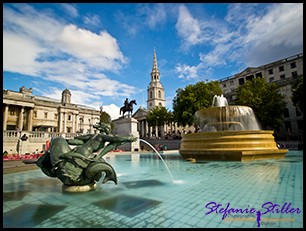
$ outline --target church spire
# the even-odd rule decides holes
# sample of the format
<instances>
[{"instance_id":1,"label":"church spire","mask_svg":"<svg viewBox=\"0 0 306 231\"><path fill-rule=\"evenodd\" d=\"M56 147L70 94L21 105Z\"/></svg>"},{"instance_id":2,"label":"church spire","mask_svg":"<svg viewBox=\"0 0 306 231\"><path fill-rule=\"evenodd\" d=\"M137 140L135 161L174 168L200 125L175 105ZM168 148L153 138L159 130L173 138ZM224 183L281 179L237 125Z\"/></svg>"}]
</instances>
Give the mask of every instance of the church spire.
<instances>
[{"instance_id":1,"label":"church spire","mask_svg":"<svg viewBox=\"0 0 306 231\"><path fill-rule=\"evenodd\" d=\"M162 84L160 81L160 75L157 64L157 61L155 48L154 47L153 63L152 72L150 73L151 79L149 86L147 90L147 94L148 98L147 103L147 109L150 110L156 107L157 106L165 106L164 89Z\"/></svg>"},{"instance_id":2,"label":"church spire","mask_svg":"<svg viewBox=\"0 0 306 231\"><path fill-rule=\"evenodd\" d=\"M156 52L155 48L154 48L153 63L152 72L159 72L158 69L157 63Z\"/></svg>"},{"instance_id":3,"label":"church spire","mask_svg":"<svg viewBox=\"0 0 306 231\"><path fill-rule=\"evenodd\" d=\"M151 75L151 81L159 81L160 74L158 68L156 54L155 48L154 47L153 63L153 65Z\"/></svg>"}]
</instances>

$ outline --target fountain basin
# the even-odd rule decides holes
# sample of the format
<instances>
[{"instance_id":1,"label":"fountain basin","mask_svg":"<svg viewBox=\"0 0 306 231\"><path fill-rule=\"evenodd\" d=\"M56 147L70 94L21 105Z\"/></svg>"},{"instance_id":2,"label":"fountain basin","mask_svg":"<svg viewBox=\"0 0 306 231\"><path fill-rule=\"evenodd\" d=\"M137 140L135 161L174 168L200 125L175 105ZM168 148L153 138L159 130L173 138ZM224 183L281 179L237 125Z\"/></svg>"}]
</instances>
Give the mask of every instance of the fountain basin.
<instances>
[{"instance_id":1,"label":"fountain basin","mask_svg":"<svg viewBox=\"0 0 306 231\"><path fill-rule=\"evenodd\" d=\"M266 159L266 158L273 159L282 159L288 151L288 149L279 149L275 141L272 130L246 130L244 131L228 131L206 132L202 132L182 135L181 145L179 151L180 155L187 160L200 161L207 160L218 161L216 160L229 161L246 161Z\"/></svg>"}]
</instances>

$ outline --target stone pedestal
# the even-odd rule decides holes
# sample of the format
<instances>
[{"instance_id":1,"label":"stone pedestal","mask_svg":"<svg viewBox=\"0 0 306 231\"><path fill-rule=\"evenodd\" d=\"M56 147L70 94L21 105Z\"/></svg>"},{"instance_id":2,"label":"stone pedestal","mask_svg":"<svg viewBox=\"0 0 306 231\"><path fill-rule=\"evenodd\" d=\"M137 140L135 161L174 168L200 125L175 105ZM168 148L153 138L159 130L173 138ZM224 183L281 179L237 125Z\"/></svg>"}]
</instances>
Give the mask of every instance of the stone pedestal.
<instances>
[{"instance_id":1,"label":"stone pedestal","mask_svg":"<svg viewBox=\"0 0 306 231\"><path fill-rule=\"evenodd\" d=\"M134 118L130 117L122 117L112 121L114 124L114 134L118 135L119 136L125 136L132 135L138 139L134 142L124 144L118 147L119 148L125 151L137 151L140 149L139 140L139 134L137 130L138 121Z\"/></svg>"}]
</instances>

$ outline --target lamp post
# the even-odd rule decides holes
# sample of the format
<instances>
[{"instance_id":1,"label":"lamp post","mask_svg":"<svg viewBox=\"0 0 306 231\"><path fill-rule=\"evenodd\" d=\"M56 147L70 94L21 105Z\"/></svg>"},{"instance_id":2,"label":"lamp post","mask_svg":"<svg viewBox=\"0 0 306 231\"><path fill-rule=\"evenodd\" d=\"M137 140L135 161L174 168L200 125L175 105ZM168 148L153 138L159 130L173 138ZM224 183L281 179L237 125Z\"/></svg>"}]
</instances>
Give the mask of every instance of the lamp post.
<instances>
[{"instance_id":1,"label":"lamp post","mask_svg":"<svg viewBox=\"0 0 306 231\"><path fill-rule=\"evenodd\" d=\"M21 134L22 130L19 128L17 128L17 133L18 131L19 135L17 143L17 150L19 158L20 160L21 158Z\"/></svg>"},{"instance_id":2,"label":"lamp post","mask_svg":"<svg viewBox=\"0 0 306 231\"><path fill-rule=\"evenodd\" d=\"M23 134L23 136L21 136L22 132L20 129L17 129L20 135L19 134L18 145L18 149L19 159L22 159L22 153L21 155L22 151L22 141L25 141L29 138L25 135L27 134Z\"/></svg>"}]
</instances>

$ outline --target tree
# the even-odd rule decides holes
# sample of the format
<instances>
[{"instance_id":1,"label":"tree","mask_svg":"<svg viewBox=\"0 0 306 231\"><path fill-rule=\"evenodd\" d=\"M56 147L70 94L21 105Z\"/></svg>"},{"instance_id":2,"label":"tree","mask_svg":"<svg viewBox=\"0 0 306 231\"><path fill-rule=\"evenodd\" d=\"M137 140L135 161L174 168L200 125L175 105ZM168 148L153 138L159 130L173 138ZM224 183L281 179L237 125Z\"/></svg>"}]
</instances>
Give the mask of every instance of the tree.
<instances>
[{"instance_id":1,"label":"tree","mask_svg":"<svg viewBox=\"0 0 306 231\"><path fill-rule=\"evenodd\" d=\"M293 83L292 88L292 101L294 106L303 113L303 76L300 76L297 80L297 81Z\"/></svg>"},{"instance_id":2,"label":"tree","mask_svg":"<svg viewBox=\"0 0 306 231\"><path fill-rule=\"evenodd\" d=\"M162 126L166 124L167 123L171 122L172 113L168 111L165 107L163 107L159 106L161 107L156 107L150 111L148 113L146 117L147 122L150 127L155 126Z\"/></svg>"},{"instance_id":3,"label":"tree","mask_svg":"<svg viewBox=\"0 0 306 231\"><path fill-rule=\"evenodd\" d=\"M147 114L146 118L148 125L148 126L152 127L156 126L160 127L171 122L172 122L172 113L168 111L165 107L155 107L154 109L150 110ZM163 134L162 135L163 137Z\"/></svg>"},{"instance_id":4,"label":"tree","mask_svg":"<svg viewBox=\"0 0 306 231\"><path fill-rule=\"evenodd\" d=\"M237 88L237 98L235 101L235 105L242 105L251 107L260 124L262 129L271 129L276 130L283 122L283 111L286 106L285 96L279 93L279 87L274 83L269 83L263 78L254 78L254 79L247 81L246 84L242 85Z\"/></svg>"},{"instance_id":5,"label":"tree","mask_svg":"<svg viewBox=\"0 0 306 231\"><path fill-rule=\"evenodd\" d=\"M114 129L114 125L111 119L111 116L106 112L102 110L102 107L100 110L100 123L103 123L110 124L111 128L112 131Z\"/></svg>"},{"instance_id":6,"label":"tree","mask_svg":"<svg viewBox=\"0 0 306 231\"><path fill-rule=\"evenodd\" d=\"M215 81L207 82L201 81L193 85L193 84L188 85L183 89L179 88L176 92L176 95L173 101L173 113L174 121L178 123L179 126L194 125L194 116L195 112L202 108L206 108L211 106L214 95L222 95L222 90L219 85L219 82Z\"/></svg>"}]
</instances>

